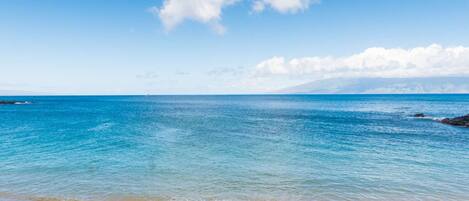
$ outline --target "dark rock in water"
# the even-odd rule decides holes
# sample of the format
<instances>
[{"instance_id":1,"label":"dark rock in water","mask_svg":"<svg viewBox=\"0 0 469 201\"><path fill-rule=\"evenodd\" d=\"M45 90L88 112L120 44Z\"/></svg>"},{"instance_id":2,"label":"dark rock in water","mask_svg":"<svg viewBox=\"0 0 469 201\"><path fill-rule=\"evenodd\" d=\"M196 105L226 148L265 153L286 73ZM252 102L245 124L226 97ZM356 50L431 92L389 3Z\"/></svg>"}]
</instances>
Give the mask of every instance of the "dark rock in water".
<instances>
[{"instance_id":1,"label":"dark rock in water","mask_svg":"<svg viewBox=\"0 0 469 201\"><path fill-rule=\"evenodd\" d=\"M457 126L469 127L469 114L464 116L453 118L446 118L440 121L443 122L441 123Z\"/></svg>"},{"instance_id":2,"label":"dark rock in water","mask_svg":"<svg viewBox=\"0 0 469 201\"><path fill-rule=\"evenodd\" d=\"M426 116L422 113L418 113L414 115L412 116L414 117L424 117Z\"/></svg>"},{"instance_id":3,"label":"dark rock in water","mask_svg":"<svg viewBox=\"0 0 469 201\"><path fill-rule=\"evenodd\" d=\"M14 104L17 102L15 101L0 101L0 104Z\"/></svg>"},{"instance_id":4,"label":"dark rock in water","mask_svg":"<svg viewBox=\"0 0 469 201\"><path fill-rule=\"evenodd\" d=\"M17 104L27 104L30 102L24 101L4 101L0 100L0 105L4 105Z\"/></svg>"}]
</instances>

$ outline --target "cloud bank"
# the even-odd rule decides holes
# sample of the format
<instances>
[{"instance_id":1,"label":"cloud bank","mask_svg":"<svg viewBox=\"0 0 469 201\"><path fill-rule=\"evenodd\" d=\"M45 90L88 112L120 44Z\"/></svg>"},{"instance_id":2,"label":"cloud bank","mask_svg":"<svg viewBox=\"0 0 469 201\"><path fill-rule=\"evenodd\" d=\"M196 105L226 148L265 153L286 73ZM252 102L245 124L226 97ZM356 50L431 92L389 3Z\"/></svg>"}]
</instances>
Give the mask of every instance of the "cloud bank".
<instances>
[{"instance_id":1,"label":"cloud bank","mask_svg":"<svg viewBox=\"0 0 469 201\"><path fill-rule=\"evenodd\" d=\"M255 66L254 75L258 77L286 76L293 77L302 77L306 76L315 79L342 77L424 77L435 76L458 75L469 75L469 47L457 46L459 47L444 47L437 44L433 44L427 47L419 47L408 49L394 48L388 49L379 47L369 48L362 52L345 57L307 57L287 59L277 56L260 62Z\"/></svg>"},{"instance_id":2,"label":"cloud bank","mask_svg":"<svg viewBox=\"0 0 469 201\"><path fill-rule=\"evenodd\" d=\"M281 13L297 13L298 11L302 11L308 9L310 5L315 4L321 2L318 0L255 0L253 3L252 7L253 11L257 12L261 12L265 10L266 7L269 7Z\"/></svg>"},{"instance_id":3,"label":"cloud bank","mask_svg":"<svg viewBox=\"0 0 469 201\"><path fill-rule=\"evenodd\" d=\"M244 0L164 0L162 7L152 7L148 10L160 19L166 31L170 31L186 20L191 20L206 24L219 34L223 34L226 29L220 22L221 20L222 10L227 7L235 4ZM296 13L308 9L311 4L319 3L319 0L251 0L248 2L252 3L252 10L256 12L262 12L267 6L281 13Z\"/></svg>"}]
</instances>

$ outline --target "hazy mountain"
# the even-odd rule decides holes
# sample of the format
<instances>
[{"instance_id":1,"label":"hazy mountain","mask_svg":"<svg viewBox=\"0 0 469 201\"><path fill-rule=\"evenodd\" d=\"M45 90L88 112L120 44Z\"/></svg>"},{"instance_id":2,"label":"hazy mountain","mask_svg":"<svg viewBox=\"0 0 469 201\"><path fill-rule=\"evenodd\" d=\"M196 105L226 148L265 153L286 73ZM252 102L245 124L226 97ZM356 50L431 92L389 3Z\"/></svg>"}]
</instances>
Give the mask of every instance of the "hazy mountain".
<instances>
[{"instance_id":1,"label":"hazy mountain","mask_svg":"<svg viewBox=\"0 0 469 201\"><path fill-rule=\"evenodd\" d=\"M339 78L320 80L288 88L278 91L280 93L294 93L317 94L370 94L393 93L469 93L469 77L430 77L426 78Z\"/></svg>"},{"instance_id":2,"label":"hazy mountain","mask_svg":"<svg viewBox=\"0 0 469 201\"><path fill-rule=\"evenodd\" d=\"M30 91L12 90L0 90L0 96L24 96L41 95L49 95L45 93L32 92Z\"/></svg>"}]
</instances>

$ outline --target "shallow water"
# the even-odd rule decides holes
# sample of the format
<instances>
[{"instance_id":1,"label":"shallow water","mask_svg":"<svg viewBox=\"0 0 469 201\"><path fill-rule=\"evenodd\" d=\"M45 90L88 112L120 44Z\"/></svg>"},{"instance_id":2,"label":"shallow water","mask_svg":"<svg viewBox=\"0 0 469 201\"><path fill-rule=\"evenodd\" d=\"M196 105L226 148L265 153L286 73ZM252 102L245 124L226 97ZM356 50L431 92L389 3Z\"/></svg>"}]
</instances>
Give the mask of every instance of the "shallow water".
<instances>
[{"instance_id":1,"label":"shallow water","mask_svg":"<svg viewBox=\"0 0 469 201\"><path fill-rule=\"evenodd\" d=\"M183 200L372 200L469 200L469 129L444 125L430 119L410 118L412 114L422 112L436 118L459 116L469 113L469 95L267 95L263 96L136 96L6 97L0 98L31 101L28 105L0 105L0 200L33 200L61 198L84 200L164 200L168 199Z\"/></svg>"}]
</instances>

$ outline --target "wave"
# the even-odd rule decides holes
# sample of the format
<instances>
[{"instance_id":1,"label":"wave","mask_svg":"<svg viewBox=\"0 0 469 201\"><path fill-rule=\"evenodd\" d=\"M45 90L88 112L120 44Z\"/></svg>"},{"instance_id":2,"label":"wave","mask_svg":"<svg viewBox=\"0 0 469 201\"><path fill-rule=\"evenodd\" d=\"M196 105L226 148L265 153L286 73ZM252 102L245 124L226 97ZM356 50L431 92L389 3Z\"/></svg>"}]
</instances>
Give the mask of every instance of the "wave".
<instances>
[{"instance_id":1,"label":"wave","mask_svg":"<svg viewBox=\"0 0 469 201\"><path fill-rule=\"evenodd\" d=\"M447 117L438 117L427 116L423 117L413 117L411 118L418 119L429 120L436 121L440 121L446 118Z\"/></svg>"},{"instance_id":2,"label":"wave","mask_svg":"<svg viewBox=\"0 0 469 201\"><path fill-rule=\"evenodd\" d=\"M426 120L435 121L440 121L447 118L448 117L439 117L429 116L425 116L423 117L411 117L409 118L416 119Z\"/></svg>"},{"instance_id":3,"label":"wave","mask_svg":"<svg viewBox=\"0 0 469 201\"><path fill-rule=\"evenodd\" d=\"M104 123L99 124L94 127L88 129L88 131L102 131L107 130L116 124L110 122L106 122Z\"/></svg>"},{"instance_id":4,"label":"wave","mask_svg":"<svg viewBox=\"0 0 469 201\"><path fill-rule=\"evenodd\" d=\"M31 102L27 101L17 101L13 104L18 105L22 105L29 104L33 104Z\"/></svg>"}]
</instances>

